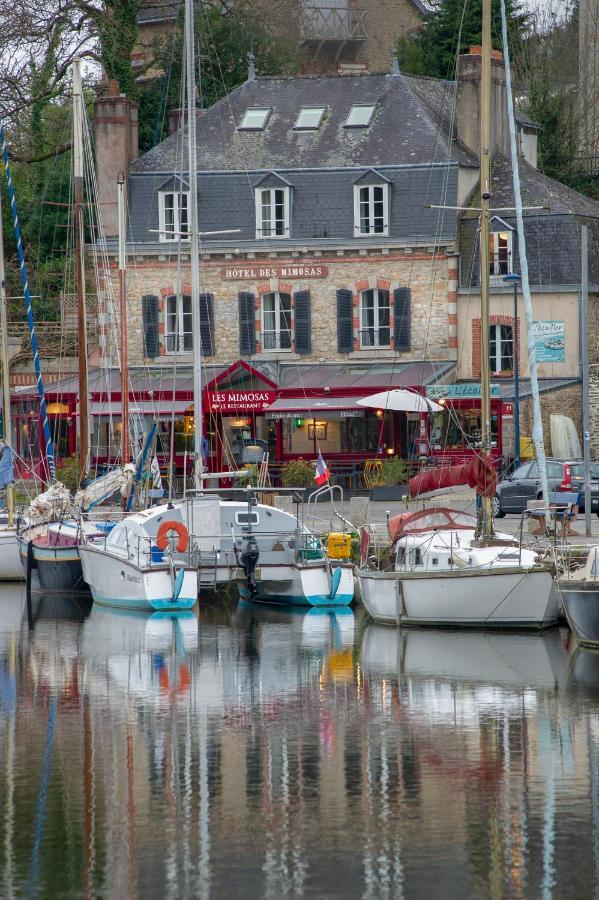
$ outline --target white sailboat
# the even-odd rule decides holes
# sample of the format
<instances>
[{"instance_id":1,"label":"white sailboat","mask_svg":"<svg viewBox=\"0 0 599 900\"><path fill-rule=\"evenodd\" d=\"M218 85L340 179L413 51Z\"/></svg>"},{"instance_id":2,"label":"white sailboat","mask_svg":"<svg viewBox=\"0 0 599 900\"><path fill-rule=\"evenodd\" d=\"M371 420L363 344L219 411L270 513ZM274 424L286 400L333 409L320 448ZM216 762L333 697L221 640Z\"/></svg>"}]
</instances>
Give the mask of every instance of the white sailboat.
<instances>
[{"instance_id":1,"label":"white sailboat","mask_svg":"<svg viewBox=\"0 0 599 900\"><path fill-rule=\"evenodd\" d=\"M102 540L83 538L80 553L84 576L96 603L130 609L165 609L190 608L197 598L198 588L213 589L222 584L238 581L243 594L254 600L306 606L346 606L353 598L353 571L349 559L331 564L319 539L295 515L258 503L250 492L246 501L226 500L204 490L205 476L201 451L203 439L202 366L199 314L200 277L197 178L193 0L185 0L185 24L187 115L187 158L189 177L189 221L194 393L194 491L185 500L162 505L123 520ZM176 544L170 535L174 532L178 533ZM125 253L121 242L121 259Z\"/></svg>"},{"instance_id":2,"label":"white sailboat","mask_svg":"<svg viewBox=\"0 0 599 900\"><path fill-rule=\"evenodd\" d=\"M446 521L400 521L391 537L393 541L389 571L371 571L364 560L358 574L364 606L375 621L403 624L491 627L544 628L556 623L559 613L559 600L553 581L551 568L509 536L494 533L491 504L496 476L490 456L491 440L489 316L489 272L490 190L491 0L483 0L480 169L481 396L481 452L472 463L460 467L431 470L411 480L410 494L416 496L463 484L476 487L480 502L480 521L457 521L462 514L450 510ZM546 471L532 335L532 316L527 309L531 379L535 404L535 427L533 431L540 468L543 492L547 497ZM525 301L530 308L530 299L514 128L511 120L512 164ZM508 89L508 114L513 121L512 92ZM507 83L510 88L509 57L506 52Z\"/></svg>"}]
</instances>

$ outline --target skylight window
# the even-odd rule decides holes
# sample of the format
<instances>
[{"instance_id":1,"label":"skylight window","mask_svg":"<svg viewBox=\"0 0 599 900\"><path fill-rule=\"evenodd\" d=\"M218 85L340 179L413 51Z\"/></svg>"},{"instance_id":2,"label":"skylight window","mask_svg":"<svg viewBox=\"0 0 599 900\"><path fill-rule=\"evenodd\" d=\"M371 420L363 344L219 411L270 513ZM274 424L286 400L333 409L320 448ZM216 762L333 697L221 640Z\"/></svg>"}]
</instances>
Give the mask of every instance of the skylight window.
<instances>
[{"instance_id":1,"label":"skylight window","mask_svg":"<svg viewBox=\"0 0 599 900\"><path fill-rule=\"evenodd\" d=\"M325 112L325 107L302 107L294 126L295 129L306 130L313 130L319 128Z\"/></svg>"},{"instance_id":2,"label":"skylight window","mask_svg":"<svg viewBox=\"0 0 599 900\"><path fill-rule=\"evenodd\" d=\"M371 121L375 109L375 105L353 105L345 123L345 127L368 127Z\"/></svg>"},{"instance_id":3,"label":"skylight window","mask_svg":"<svg viewBox=\"0 0 599 900\"><path fill-rule=\"evenodd\" d=\"M244 114L240 125L239 126L239 130L263 130L267 122L271 112L271 108L247 108Z\"/></svg>"}]
</instances>

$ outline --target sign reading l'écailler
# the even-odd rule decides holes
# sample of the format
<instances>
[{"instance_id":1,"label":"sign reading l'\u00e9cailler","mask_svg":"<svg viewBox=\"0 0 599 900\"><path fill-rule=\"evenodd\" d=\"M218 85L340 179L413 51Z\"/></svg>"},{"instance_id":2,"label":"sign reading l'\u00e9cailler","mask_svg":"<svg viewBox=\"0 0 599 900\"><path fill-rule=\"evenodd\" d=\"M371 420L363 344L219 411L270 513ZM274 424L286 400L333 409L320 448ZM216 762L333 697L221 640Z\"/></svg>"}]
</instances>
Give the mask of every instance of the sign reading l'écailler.
<instances>
[{"instance_id":1,"label":"sign reading l'\u00e9cailler","mask_svg":"<svg viewBox=\"0 0 599 900\"><path fill-rule=\"evenodd\" d=\"M248 264L244 265L232 265L221 269L220 276L225 280L250 280L275 278L292 279L301 279L322 278L328 276L328 267L321 264L304 264L282 265L256 264Z\"/></svg>"}]
</instances>

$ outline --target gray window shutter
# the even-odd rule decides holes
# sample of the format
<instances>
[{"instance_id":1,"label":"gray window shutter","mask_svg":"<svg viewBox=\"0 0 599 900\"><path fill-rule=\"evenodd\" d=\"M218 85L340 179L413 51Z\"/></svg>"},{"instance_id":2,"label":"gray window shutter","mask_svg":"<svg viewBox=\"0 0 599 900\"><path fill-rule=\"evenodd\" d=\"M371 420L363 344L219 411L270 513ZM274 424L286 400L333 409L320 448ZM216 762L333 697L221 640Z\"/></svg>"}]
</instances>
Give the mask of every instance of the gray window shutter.
<instances>
[{"instance_id":1,"label":"gray window shutter","mask_svg":"<svg viewBox=\"0 0 599 900\"><path fill-rule=\"evenodd\" d=\"M338 348L338 353L348 353L353 351L353 313L352 292L347 289L339 289L336 294L337 300L337 326Z\"/></svg>"},{"instance_id":2,"label":"gray window shutter","mask_svg":"<svg viewBox=\"0 0 599 900\"><path fill-rule=\"evenodd\" d=\"M411 292L409 288L399 288L394 290L394 349L400 351L409 351L411 348Z\"/></svg>"},{"instance_id":3,"label":"gray window shutter","mask_svg":"<svg viewBox=\"0 0 599 900\"><path fill-rule=\"evenodd\" d=\"M255 313L254 294L247 292L239 292L239 343L241 355L253 355L256 350Z\"/></svg>"},{"instance_id":4,"label":"gray window shutter","mask_svg":"<svg viewBox=\"0 0 599 900\"><path fill-rule=\"evenodd\" d=\"M157 296L153 295L144 295L142 298L142 315L144 346L144 355L149 358L154 358L158 356L160 351L159 342L158 320L159 318L159 301Z\"/></svg>"},{"instance_id":5,"label":"gray window shutter","mask_svg":"<svg viewBox=\"0 0 599 900\"><path fill-rule=\"evenodd\" d=\"M310 291L297 291L294 296L295 330L295 351L299 354L311 354L311 300Z\"/></svg>"},{"instance_id":6,"label":"gray window shutter","mask_svg":"<svg viewBox=\"0 0 599 900\"><path fill-rule=\"evenodd\" d=\"M204 356L210 356L214 355L214 301L212 293L201 293L199 296L199 323L201 346L201 351Z\"/></svg>"}]
</instances>

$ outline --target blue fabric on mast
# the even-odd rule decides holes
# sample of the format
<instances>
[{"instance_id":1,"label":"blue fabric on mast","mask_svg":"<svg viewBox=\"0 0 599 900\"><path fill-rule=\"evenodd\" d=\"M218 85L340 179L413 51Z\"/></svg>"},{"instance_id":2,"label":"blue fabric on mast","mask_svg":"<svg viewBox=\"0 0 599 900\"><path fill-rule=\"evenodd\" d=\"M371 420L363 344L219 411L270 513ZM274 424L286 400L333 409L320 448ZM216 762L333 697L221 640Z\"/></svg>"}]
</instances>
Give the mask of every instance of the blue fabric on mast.
<instances>
[{"instance_id":1,"label":"blue fabric on mast","mask_svg":"<svg viewBox=\"0 0 599 900\"><path fill-rule=\"evenodd\" d=\"M22 241L15 196L11 173L8 149L4 129L0 123L0 141L8 189L10 207L17 248L29 330L30 334L37 388L40 404L40 413L42 421L48 467L51 480L55 480L55 459L52 438L47 413L43 381L39 356L35 322Z\"/></svg>"},{"instance_id":2,"label":"blue fabric on mast","mask_svg":"<svg viewBox=\"0 0 599 900\"><path fill-rule=\"evenodd\" d=\"M13 464L13 451L8 445L4 445L0 454L0 489L4 489L8 485L14 481Z\"/></svg>"},{"instance_id":3,"label":"blue fabric on mast","mask_svg":"<svg viewBox=\"0 0 599 900\"><path fill-rule=\"evenodd\" d=\"M126 509L127 512L131 511L135 494L135 487L141 480L144 468L147 461L148 455L155 437L157 429L157 425L155 421L151 427L141 452L138 457L135 472L134 485L127 500Z\"/></svg>"}]
</instances>

